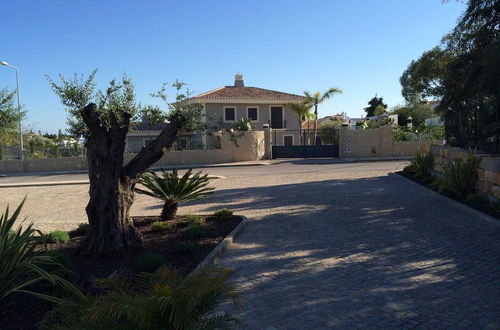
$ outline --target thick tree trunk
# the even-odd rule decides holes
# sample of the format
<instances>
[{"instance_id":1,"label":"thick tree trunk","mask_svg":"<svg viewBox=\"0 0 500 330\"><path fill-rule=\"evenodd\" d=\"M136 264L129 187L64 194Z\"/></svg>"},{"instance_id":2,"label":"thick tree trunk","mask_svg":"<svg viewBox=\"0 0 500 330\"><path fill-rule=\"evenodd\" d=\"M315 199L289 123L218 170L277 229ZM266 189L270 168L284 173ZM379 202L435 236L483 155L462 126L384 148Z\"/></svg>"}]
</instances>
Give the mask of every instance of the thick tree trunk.
<instances>
[{"instance_id":1,"label":"thick tree trunk","mask_svg":"<svg viewBox=\"0 0 500 330\"><path fill-rule=\"evenodd\" d=\"M178 203L174 202L166 202L163 207L161 214L161 217L163 221L173 220L175 217L177 213L178 205Z\"/></svg>"},{"instance_id":2,"label":"thick tree trunk","mask_svg":"<svg viewBox=\"0 0 500 330\"><path fill-rule=\"evenodd\" d=\"M134 200L134 187L139 178L152 164L160 159L164 153L164 148L169 148L175 140L184 119L175 117L159 136L145 148L123 168L123 157L130 117L129 113L123 112L118 115L110 113L111 119L108 129L97 112L96 104L90 104L82 110L82 116L89 131L86 142L90 187L89 193L90 197L86 210L90 226L89 231L78 249L81 254L92 256L102 256L121 252L125 249L142 247L142 238L139 232L134 227L129 214L130 208Z\"/></svg>"}]
</instances>

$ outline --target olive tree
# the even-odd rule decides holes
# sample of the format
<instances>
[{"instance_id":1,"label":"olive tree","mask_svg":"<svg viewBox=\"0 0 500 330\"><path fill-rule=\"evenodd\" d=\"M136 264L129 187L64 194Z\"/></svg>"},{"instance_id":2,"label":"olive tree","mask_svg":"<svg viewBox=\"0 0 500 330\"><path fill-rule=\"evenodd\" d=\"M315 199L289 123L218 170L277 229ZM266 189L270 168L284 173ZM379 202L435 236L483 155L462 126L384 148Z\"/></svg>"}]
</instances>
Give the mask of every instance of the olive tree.
<instances>
[{"instance_id":1,"label":"olive tree","mask_svg":"<svg viewBox=\"0 0 500 330\"><path fill-rule=\"evenodd\" d=\"M137 112L138 107L135 101L134 86L129 78L124 77L118 82L113 79L105 91L96 91L94 80L95 70L87 79L76 77L69 80L60 75L61 83L58 84L48 78L53 90L58 95L72 117L70 119L76 122L81 118L86 135L86 142L90 187L89 192L90 198L86 208L90 229L80 245L79 252L86 255L96 256L115 253L127 248L141 247L143 238L133 225L130 216L130 209L134 200L134 188L142 174L153 164L158 161L173 144L181 130L200 119L201 109L200 105L188 103L186 95L178 93L176 102L169 104L169 122L157 138L141 150L134 158L124 165L124 152L127 134L131 120ZM163 88L159 95L166 100Z\"/></svg>"}]
</instances>

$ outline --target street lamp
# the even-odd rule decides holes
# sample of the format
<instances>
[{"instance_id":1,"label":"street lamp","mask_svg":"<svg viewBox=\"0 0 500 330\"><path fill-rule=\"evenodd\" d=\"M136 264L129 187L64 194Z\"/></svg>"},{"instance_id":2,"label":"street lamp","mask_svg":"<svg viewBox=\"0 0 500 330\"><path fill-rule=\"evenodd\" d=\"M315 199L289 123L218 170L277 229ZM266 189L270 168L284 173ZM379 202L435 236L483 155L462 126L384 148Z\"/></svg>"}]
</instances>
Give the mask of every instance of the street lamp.
<instances>
[{"instance_id":1,"label":"street lamp","mask_svg":"<svg viewBox=\"0 0 500 330\"><path fill-rule=\"evenodd\" d=\"M16 79L17 91L16 89L17 99L18 111L19 115L21 113L20 98L19 79L18 68L4 61L1 61L0 64L1 65L9 67L15 69L16 73ZM19 133L20 157L22 165L22 166L21 170L24 171L24 154L22 130L22 119L20 116L19 123Z\"/></svg>"}]
</instances>

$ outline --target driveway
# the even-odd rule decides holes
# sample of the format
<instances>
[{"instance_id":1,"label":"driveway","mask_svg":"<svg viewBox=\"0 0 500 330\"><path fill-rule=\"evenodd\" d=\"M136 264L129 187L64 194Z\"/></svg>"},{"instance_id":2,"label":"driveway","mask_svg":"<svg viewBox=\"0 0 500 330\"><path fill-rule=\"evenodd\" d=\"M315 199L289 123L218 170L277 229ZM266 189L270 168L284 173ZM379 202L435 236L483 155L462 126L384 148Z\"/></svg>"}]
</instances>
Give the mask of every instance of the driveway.
<instances>
[{"instance_id":1,"label":"driveway","mask_svg":"<svg viewBox=\"0 0 500 330\"><path fill-rule=\"evenodd\" d=\"M245 167L240 169L205 169L209 173L228 177L212 182L217 189L213 199L183 205L179 213L208 213L225 206L253 220L241 235L236 245L224 255L221 264L235 270L234 280L241 291L242 312L238 315L248 329L293 329L356 328L369 329L406 328L500 328L500 227L472 217L450 203L436 198L425 189L414 185L391 173L403 167L403 162L336 164L326 161L281 161L268 166ZM87 200L88 185L69 186L2 188L2 202L14 204L28 192L28 201L24 213L39 227L50 229L68 229L85 220L84 207ZM145 196L138 196L132 214L159 214L162 204Z\"/></svg>"}]
</instances>

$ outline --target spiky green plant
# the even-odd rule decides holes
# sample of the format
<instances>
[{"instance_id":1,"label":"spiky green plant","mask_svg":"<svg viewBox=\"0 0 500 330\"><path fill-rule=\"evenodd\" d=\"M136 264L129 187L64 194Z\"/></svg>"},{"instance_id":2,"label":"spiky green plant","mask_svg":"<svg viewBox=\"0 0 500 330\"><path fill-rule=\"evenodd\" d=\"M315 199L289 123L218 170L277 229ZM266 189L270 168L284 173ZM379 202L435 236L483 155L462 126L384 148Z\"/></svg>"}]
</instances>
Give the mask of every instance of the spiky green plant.
<instances>
[{"instance_id":1,"label":"spiky green plant","mask_svg":"<svg viewBox=\"0 0 500 330\"><path fill-rule=\"evenodd\" d=\"M208 187L209 181L207 174L202 175L201 172L193 174L190 168L183 176L179 178L177 170L168 171L161 169L161 177L152 171L145 172L139 181L147 190L136 188L136 192L163 200L164 204L161 215L162 220L165 221L173 219L177 213L178 203L205 198L213 192L214 188Z\"/></svg>"},{"instance_id":2,"label":"spiky green plant","mask_svg":"<svg viewBox=\"0 0 500 330\"><path fill-rule=\"evenodd\" d=\"M421 173L424 175L429 175L432 173L434 162L434 158L433 153L429 151L430 152L421 153L417 153L416 157L411 162L411 164L416 173Z\"/></svg>"},{"instance_id":3,"label":"spiky green plant","mask_svg":"<svg viewBox=\"0 0 500 330\"><path fill-rule=\"evenodd\" d=\"M444 166L442 175L435 181L434 185L437 186L440 192L447 192L462 200L466 200L467 196L475 191L475 186L478 179L478 170L481 159L477 157L473 151L469 151L466 157L460 156L451 160Z\"/></svg>"},{"instance_id":4,"label":"spiky green plant","mask_svg":"<svg viewBox=\"0 0 500 330\"><path fill-rule=\"evenodd\" d=\"M4 213L0 215L0 307L6 303L6 299L13 293L24 293L34 295L55 302L60 302L59 298L53 297L33 290L33 287L41 282L48 283L55 286L61 286L78 295L78 290L68 282L59 276L46 270L63 268L50 255L35 255L34 250L40 241L35 235L40 232L33 228L33 223L28 224L25 228L19 226L17 230L13 230L14 225L18 218L26 199L25 197L11 216L8 205Z\"/></svg>"},{"instance_id":5,"label":"spiky green plant","mask_svg":"<svg viewBox=\"0 0 500 330\"><path fill-rule=\"evenodd\" d=\"M239 308L237 300L237 292L228 279L230 271L222 269L207 269L191 276L182 278L179 274L162 266L154 274L143 273L131 278L117 274L98 281L98 285L106 292L100 296L72 301L68 301L49 313L42 324L40 329L135 329L139 330L164 329L186 330L191 329L228 329L239 322L232 314L215 311L222 302L230 301Z\"/></svg>"}]
</instances>

